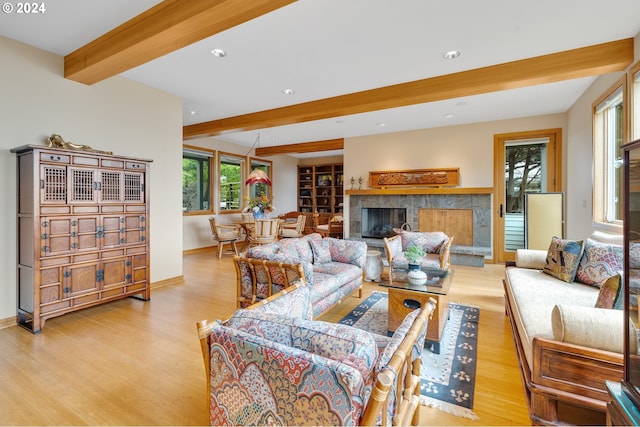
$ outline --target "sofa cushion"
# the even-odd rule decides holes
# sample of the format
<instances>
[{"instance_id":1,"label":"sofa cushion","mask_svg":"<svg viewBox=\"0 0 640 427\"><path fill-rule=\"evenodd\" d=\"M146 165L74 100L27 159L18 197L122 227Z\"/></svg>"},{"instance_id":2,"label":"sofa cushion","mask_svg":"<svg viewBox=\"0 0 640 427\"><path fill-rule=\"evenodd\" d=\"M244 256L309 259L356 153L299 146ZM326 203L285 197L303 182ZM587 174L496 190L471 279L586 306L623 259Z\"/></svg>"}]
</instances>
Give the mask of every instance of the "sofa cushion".
<instances>
[{"instance_id":1,"label":"sofa cushion","mask_svg":"<svg viewBox=\"0 0 640 427\"><path fill-rule=\"evenodd\" d=\"M310 288L310 296L312 304L316 304L320 299L324 298L333 293L337 292L343 283L339 281L337 277L330 274L320 272L316 270L314 273L314 281ZM314 265L314 268L318 269L319 265Z\"/></svg>"},{"instance_id":2,"label":"sofa cushion","mask_svg":"<svg viewBox=\"0 0 640 427\"><path fill-rule=\"evenodd\" d=\"M306 320L313 320L313 312L310 297L309 287L301 282L299 282L286 289L276 298L270 301L262 300L264 303L258 303L251 307L252 310L259 312L270 313L290 316Z\"/></svg>"},{"instance_id":3,"label":"sofa cushion","mask_svg":"<svg viewBox=\"0 0 640 427\"><path fill-rule=\"evenodd\" d=\"M583 250L583 240L569 240L561 239L557 237L553 237L549 247L543 272L566 282L573 282Z\"/></svg>"},{"instance_id":4,"label":"sofa cushion","mask_svg":"<svg viewBox=\"0 0 640 427\"><path fill-rule=\"evenodd\" d=\"M226 322L226 326L240 330L319 356L332 359L353 367L359 371L365 379L370 377L378 357L378 349L372 333L345 325L320 321L310 321L283 315L240 309Z\"/></svg>"},{"instance_id":5,"label":"sofa cushion","mask_svg":"<svg viewBox=\"0 0 640 427\"><path fill-rule=\"evenodd\" d=\"M576 280L589 285L598 286L608 278L623 270L623 246L606 243L601 243L591 239L587 239L581 259L576 274Z\"/></svg>"},{"instance_id":6,"label":"sofa cushion","mask_svg":"<svg viewBox=\"0 0 640 427\"><path fill-rule=\"evenodd\" d=\"M314 258L314 265L329 262L331 262L331 258L330 243L326 238L321 240L311 240L310 242Z\"/></svg>"},{"instance_id":7,"label":"sofa cushion","mask_svg":"<svg viewBox=\"0 0 640 427\"><path fill-rule=\"evenodd\" d=\"M547 251L545 250L527 249L516 249L515 262L517 267L536 269L542 270L546 264Z\"/></svg>"},{"instance_id":8,"label":"sofa cushion","mask_svg":"<svg viewBox=\"0 0 640 427\"><path fill-rule=\"evenodd\" d=\"M554 339L564 342L619 353L623 353L624 337L624 318L623 311L598 308L590 308L566 304L558 304L552 310L552 326Z\"/></svg>"},{"instance_id":9,"label":"sofa cushion","mask_svg":"<svg viewBox=\"0 0 640 427\"><path fill-rule=\"evenodd\" d=\"M402 247L404 251L409 247L414 245L421 248L428 253L438 253L442 245L449 237L443 232L421 232L401 231Z\"/></svg>"},{"instance_id":10,"label":"sofa cushion","mask_svg":"<svg viewBox=\"0 0 640 427\"><path fill-rule=\"evenodd\" d=\"M512 267L507 267L506 272L506 297L510 300L509 304L513 311L514 322L521 338L527 361L532 369L532 341L534 337L552 338L551 315L553 307L557 304L564 304L568 303L593 309L598 293L597 288L579 283L567 283L544 273L540 270Z\"/></svg>"},{"instance_id":11,"label":"sofa cushion","mask_svg":"<svg viewBox=\"0 0 640 427\"><path fill-rule=\"evenodd\" d=\"M323 274L334 276L340 284L344 284L362 277L362 269L351 264L333 261L320 264L314 265L314 274L322 273Z\"/></svg>"},{"instance_id":12,"label":"sofa cushion","mask_svg":"<svg viewBox=\"0 0 640 427\"><path fill-rule=\"evenodd\" d=\"M439 254L435 253L427 253L425 256L418 260L419 264L424 268L433 269L441 269L441 262ZM394 269L407 269L409 263L404 253L400 253L393 258L392 263Z\"/></svg>"},{"instance_id":13,"label":"sofa cushion","mask_svg":"<svg viewBox=\"0 0 640 427\"><path fill-rule=\"evenodd\" d=\"M337 238L328 237L323 240L329 243L329 248L331 256L331 261L354 265L360 268L364 268L366 261L367 244L364 242L352 240L337 239Z\"/></svg>"},{"instance_id":14,"label":"sofa cushion","mask_svg":"<svg viewBox=\"0 0 640 427\"><path fill-rule=\"evenodd\" d=\"M616 274L600 283L600 290L596 301L595 308L614 309L622 310L622 283L620 274Z\"/></svg>"}]
</instances>

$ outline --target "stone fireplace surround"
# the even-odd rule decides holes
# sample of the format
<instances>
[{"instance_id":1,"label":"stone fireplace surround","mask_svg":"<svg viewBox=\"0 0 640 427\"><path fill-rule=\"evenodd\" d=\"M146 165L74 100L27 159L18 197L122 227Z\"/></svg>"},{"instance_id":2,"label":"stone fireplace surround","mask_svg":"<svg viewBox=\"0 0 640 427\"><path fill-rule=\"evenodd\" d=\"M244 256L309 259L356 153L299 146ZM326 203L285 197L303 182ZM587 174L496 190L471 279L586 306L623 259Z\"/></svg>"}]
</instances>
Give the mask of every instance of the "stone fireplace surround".
<instances>
[{"instance_id":1,"label":"stone fireplace surround","mask_svg":"<svg viewBox=\"0 0 640 427\"><path fill-rule=\"evenodd\" d=\"M454 238L451 252L451 264L475 265L480 266L484 265L485 256L491 257L492 251L492 194L488 193L482 194L462 194L458 192L454 194L385 194L381 191L380 194L349 194L349 237L366 241L370 247L383 247L382 239L363 239L361 235L361 208L392 207L407 208L407 222L413 231L418 231L418 210L422 208L455 209L473 209L473 246L457 246Z\"/></svg>"}]
</instances>

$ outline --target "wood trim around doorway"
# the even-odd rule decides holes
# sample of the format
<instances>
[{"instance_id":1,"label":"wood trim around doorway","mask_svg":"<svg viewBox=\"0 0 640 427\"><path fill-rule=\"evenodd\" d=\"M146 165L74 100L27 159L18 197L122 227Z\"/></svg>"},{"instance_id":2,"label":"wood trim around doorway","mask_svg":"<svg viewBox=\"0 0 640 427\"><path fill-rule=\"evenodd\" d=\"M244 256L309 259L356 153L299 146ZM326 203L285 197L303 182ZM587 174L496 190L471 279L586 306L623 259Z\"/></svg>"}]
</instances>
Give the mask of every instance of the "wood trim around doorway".
<instances>
[{"instance_id":1,"label":"wood trim around doorway","mask_svg":"<svg viewBox=\"0 0 640 427\"><path fill-rule=\"evenodd\" d=\"M500 263L515 260L515 253L505 251L504 218L500 216L500 204L504 203L505 184L504 179L504 149L506 141L520 140L542 138L549 138L549 148L547 152L547 187L549 192L562 192L562 155L563 145L561 128L548 129L506 133L494 135L494 190L493 199L495 203L494 207L493 224L494 246L493 250L495 263Z\"/></svg>"}]
</instances>

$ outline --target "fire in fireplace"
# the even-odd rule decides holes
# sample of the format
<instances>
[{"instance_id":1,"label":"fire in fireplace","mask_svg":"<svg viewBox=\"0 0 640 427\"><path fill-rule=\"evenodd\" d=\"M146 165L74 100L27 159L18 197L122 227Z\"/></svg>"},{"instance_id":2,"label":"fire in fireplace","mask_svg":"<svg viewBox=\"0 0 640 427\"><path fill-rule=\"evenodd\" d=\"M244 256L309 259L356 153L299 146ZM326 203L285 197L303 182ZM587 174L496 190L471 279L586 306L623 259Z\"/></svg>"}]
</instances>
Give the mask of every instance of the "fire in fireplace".
<instances>
[{"instance_id":1,"label":"fire in fireplace","mask_svg":"<svg viewBox=\"0 0 640 427\"><path fill-rule=\"evenodd\" d=\"M392 228L400 228L406 221L406 208L361 208L361 236L364 238L377 238L381 239L385 237L390 237L396 234Z\"/></svg>"}]
</instances>

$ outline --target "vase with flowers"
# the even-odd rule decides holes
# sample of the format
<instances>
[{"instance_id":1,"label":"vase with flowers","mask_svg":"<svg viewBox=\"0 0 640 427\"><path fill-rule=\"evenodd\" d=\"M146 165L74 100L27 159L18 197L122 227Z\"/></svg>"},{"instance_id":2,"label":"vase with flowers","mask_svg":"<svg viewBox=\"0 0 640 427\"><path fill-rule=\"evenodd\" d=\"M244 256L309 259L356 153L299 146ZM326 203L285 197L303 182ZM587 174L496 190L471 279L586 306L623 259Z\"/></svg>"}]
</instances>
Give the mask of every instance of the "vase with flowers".
<instances>
[{"instance_id":1,"label":"vase with flowers","mask_svg":"<svg viewBox=\"0 0 640 427\"><path fill-rule=\"evenodd\" d=\"M273 211L273 207L270 201L266 195L259 195L254 198L249 200L247 208L244 210L248 212L253 212L254 218L259 219L265 218L265 214Z\"/></svg>"}]
</instances>

